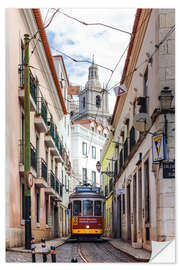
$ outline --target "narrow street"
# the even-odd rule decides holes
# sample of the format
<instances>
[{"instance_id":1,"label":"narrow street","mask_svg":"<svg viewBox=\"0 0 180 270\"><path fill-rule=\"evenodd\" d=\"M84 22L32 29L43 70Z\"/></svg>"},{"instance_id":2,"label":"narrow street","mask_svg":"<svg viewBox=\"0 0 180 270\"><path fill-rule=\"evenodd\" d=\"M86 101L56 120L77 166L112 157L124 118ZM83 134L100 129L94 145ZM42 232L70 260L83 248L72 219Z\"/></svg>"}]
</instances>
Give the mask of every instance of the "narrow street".
<instances>
[{"instance_id":1,"label":"narrow street","mask_svg":"<svg viewBox=\"0 0 180 270\"><path fill-rule=\"evenodd\" d=\"M56 263L67 263L71 262L72 258L77 258L78 263L118 263L116 262L123 263L128 262L132 263L137 261L126 254L118 250L113 247L106 241L98 242L99 241L91 242L88 241L86 242L69 241L56 249ZM25 253L6 251L6 262L16 262L21 263L28 262L32 262L31 253ZM42 254L36 254L36 262L42 262ZM47 256L47 262L51 262L51 256L49 253Z\"/></svg>"}]
</instances>

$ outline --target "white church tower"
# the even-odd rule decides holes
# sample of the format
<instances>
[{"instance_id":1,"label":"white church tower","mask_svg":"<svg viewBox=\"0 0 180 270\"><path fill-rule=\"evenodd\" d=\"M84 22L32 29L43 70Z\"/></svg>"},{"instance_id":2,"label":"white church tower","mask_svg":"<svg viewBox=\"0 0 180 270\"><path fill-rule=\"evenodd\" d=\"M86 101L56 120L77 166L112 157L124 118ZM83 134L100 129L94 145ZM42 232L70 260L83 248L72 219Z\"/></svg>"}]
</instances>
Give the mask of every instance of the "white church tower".
<instances>
[{"instance_id":1,"label":"white church tower","mask_svg":"<svg viewBox=\"0 0 180 270\"><path fill-rule=\"evenodd\" d=\"M97 122L101 122L104 126L108 126L108 124L107 120L110 116L109 112L108 95L108 94L105 90L104 92L99 81L98 68L98 67L94 62L94 58L93 56L92 64L89 68L88 81L87 81L84 89L80 92L79 99L79 113L74 116L72 120L82 120L86 119L95 118Z\"/></svg>"}]
</instances>

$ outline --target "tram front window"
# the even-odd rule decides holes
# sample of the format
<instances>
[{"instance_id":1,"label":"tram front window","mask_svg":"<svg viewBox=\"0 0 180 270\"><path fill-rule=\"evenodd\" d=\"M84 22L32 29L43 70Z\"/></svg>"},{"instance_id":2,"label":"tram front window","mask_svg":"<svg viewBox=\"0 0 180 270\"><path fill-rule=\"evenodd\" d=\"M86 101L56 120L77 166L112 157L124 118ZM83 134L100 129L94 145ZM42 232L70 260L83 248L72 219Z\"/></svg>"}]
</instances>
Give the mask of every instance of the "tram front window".
<instances>
[{"instance_id":1,"label":"tram front window","mask_svg":"<svg viewBox=\"0 0 180 270\"><path fill-rule=\"evenodd\" d=\"M73 207L73 216L81 216L81 201L77 201L79 200L75 201L74 200Z\"/></svg>"},{"instance_id":2,"label":"tram front window","mask_svg":"<svg viewBox=\"0 0 180 270\"><path fill-rule=\"evenodd\" d=\"M83 201L83 215L86 216L93 216L93 201L88 200L84 200L86 201Z\"/></svg>"},{"instance_id":3,"label":"tram front window","mask_svg":"<svg viewBox=\"0 0 180 270\"><path fill-rule=\"evenodd\" d=\"M101 216L101 201L95 201L94 204L94 215L97 216Z\"/></svg>"}]
</instances>

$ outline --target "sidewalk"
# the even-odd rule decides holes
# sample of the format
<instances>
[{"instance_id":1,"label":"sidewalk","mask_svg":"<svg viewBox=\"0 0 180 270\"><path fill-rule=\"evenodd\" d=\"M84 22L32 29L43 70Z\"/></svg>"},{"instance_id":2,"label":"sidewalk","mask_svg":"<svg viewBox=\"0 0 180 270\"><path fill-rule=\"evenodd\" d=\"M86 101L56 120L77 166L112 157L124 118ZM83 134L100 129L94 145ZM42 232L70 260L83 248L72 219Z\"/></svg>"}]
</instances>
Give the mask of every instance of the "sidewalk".
<instances>
[{"instance_id":1,"label":"sidewalk","mask_svg":"<svg viewBox=\"0 0 180 270\"><path fill-rule=\"evenodd\" d=\"M151 256L151 252L146 250L142 248L133 248L130 243L120 240L122 239L102 237L103 239L108 241L111 245L117 249L121 250L121 251L126 253L134 258L138 261L144 262L148 262L149 261Z\"/></svg>"},{"instance_id":2,"label":"sidewalk","mask_svg":"<svg viewBox=\"0 0 180 270\"><path fill-rule=\"evenodd\" d=\"M50 253L50 246L52 246L52 244L56 248L60 246L65 243L66 240L69 239L69 235L68 237L63 237L50 240L48 240L46 241L46 245L47 253ZM14 248L7 248L6 251L11 251L25 253L31 253L31 250L26 250L25 247L16 247ZM39 243L35 243L36 248L35 250L36 254L41 254L42 252L42 246L41 248L42 243L41 242Z\"/></svg>"}]
</instances>

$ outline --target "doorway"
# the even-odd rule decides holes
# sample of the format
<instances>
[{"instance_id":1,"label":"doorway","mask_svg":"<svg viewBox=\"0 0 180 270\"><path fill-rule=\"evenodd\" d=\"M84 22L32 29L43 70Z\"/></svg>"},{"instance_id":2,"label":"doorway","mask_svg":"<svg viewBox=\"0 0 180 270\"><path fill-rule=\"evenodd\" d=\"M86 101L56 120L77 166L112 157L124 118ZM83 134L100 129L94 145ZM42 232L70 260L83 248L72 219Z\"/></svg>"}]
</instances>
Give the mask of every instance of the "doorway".
<instances>
[{"instance_id":1,"label":"doorway","mask_svg":"<svg viewBox=\"0 0 180 270\"><path fill-rule=\"evenodd\" d=\"M58 224L59 226L58 217L58 208L56 205L54 208L54 237L57 238L58 238L59 234L59 227Z\"/></svg>"},{"instance_id":2,"label":"doorway","mask_svg":"<svg viewBox=\"0 0 180 270\"><path fill-rule=\"evenodd\" d=\"M136 193L137 195L136 186L136 174L134 174L133 179L133 213L134 215L133 226L134 224L133 228L134 226L133 235L133 242L137 242L137 215L136 217L137 213L137 208Z\"/></svg>"},{"instance_id":3,"label":"doorway","mask_svg":"<svg viewBox=\"0 0 180 270\"><path fill-rule=\"evenodd\" d=\"M131 240L131 192L130 183L127 187L127 230L128 240Z\"/></svg>"}]
</instances>

